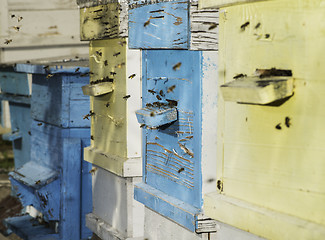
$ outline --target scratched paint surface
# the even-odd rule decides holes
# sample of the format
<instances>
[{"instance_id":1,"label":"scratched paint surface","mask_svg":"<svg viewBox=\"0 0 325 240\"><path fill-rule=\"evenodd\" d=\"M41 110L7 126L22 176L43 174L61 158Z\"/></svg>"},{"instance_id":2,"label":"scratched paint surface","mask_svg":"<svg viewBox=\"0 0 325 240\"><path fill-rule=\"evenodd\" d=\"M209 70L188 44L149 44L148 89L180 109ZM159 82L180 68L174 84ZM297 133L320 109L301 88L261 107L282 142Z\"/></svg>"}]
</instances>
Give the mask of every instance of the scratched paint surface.
<instances>
[{"instance_id":1,"label":"scratched paint surface","mask_svg":"<svg viewBox=\"0 0 325 240\"><path fill-rule=\"evenodd\" d=\"M143 51L144 64L143 69L143 107L150 109L152 105L163 104L167 104L172 101L177 102L178 120L170 124L154 129L145 129L144 144L145 160L145 182L153 187L179 199L196 207L201 207L200 178L200 130L200 71L197 70L200 63L200 52L195 51L153 50Z\"/></svg>"},{"instance_id":2,"label":"scratched paint surface","mask_svg":"<svg viewBox=\"0 0 325 240\"><path fill-rule=\"evenodd\" d=\"M145 49L154 48L187 49L189 44L188 35L189 37L188 9L189 7L188 2L181 1L165 2L157 3L149 5L141 5L139 0L136 2L140 5L132 4L129 10L129 30L130 48L138 48Z\"/></svg>"},{"instance_id":3,"label":"scratched paint surface","mask_svg":"<svg viewBox=\"0 0 325 240\"><path fill-rule=\"evenodd\" d=\"M127 33L128 27L127 23L128 19L127 3L125 1L121 3L109 3L105 5L101 5L93 7L80 9L80 36L81 40L95 40L108 38L127 37Z\"/></svg>"}]
</instances>

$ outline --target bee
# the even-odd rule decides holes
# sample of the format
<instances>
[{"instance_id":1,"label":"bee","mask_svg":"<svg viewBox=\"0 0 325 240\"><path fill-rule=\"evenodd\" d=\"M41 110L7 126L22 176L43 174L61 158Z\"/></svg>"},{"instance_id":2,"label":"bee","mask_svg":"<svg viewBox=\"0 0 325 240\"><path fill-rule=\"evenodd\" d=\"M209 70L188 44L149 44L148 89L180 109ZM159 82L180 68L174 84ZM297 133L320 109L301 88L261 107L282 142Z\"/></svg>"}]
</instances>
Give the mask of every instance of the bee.
<instances>
[{"instance_id":1,"label":"bee","mask_svg":"<svg viewBox=\"0 0 325 240\"><path fill-rule=\"evenodd\" d=\"M28 134L31 135L31 131L28 131Z\"/></svg>"},{"instance_id":2,"label":"bee","mask_svg":"<svg viewBox=\"0 0 325 240\"><path fill-rule=\"evenodd\" d=\"M49 69L49 65L47 65L43 67L43 69L48 70Z\"/></svg>"},{"instance_id":3,"label":"bee","mask_svg":"<svg viewBox=\"0 0 325 240\"><path fill-rule=\"evenodd\" d=\"M106 66L108 66L108 61L106 59L104 62L105 67Z\"/></svg>"},{"instance_id":4,"label":"bee","mask_svg":"<svg viewBox=\"0 0 325 240\"><path fill-rule=\"evenodd\" d=\"M13 26L12 28L18 32L20 29L20 27L18 26Z\"/></svg>"},{"instance_id":5,"label":"bee","mask_svg":"<svg viewBox=\"0 0 325 240\"><path fill-rule=\"evenodd\" d=\"M173 85L167 89L167 93L173 92L173 91L176 87L176 85Z\"/></svg>"},{"instance_id":6,"label":"bee","mask_svg":"<svg viewBox=\"0 0 325 240\"><path fill-rule=\"evenodd\" d=\"M127 78L133 79L136 75L137 74L132 74Z\"/></svg>"},{"instance_id":7,"label":"bee","mask_svg":"<svg viewBox=\"0 0 325 240\"><path fill-rule=\"evenodd\" d=\"M162 100L162 98L158 95L156 95L156 97L158 100Z\"/></svg>"},{"instance_id":8,"label":"bee","mask_svg":"<svg viewBox=\"0 0 325 240\"><path fill-rule=\"evenodd\" d=\"M221 191L223 191L223 182L220 180L218 180L217 183L217 188Z\"/></svg>"},{"instance_id":9,"label":"bee","mask_svg":"<svg viewBox=\"0 0 325 240\"><path fill-rule=\"evenodd\" d=\"M145 124L141 124L140 127L141 128L145 127Z\"/></svg>"},{"instance_id":10,"label":"bee","mask_svg":"<svg viewBox=\"0 0 325 240\"><path fill-rule=\"evenodd\" d=\"M150 19L148 20L144 23L144 27L148 26L150 23Z\"/></svg>"},{"instance_id":11,"label":"bee","mask_svg":"<svg viewBox=\"0 0 325 240\"><path fill-rule=\"evenodd\" d=\"M19 16L18 18L18 22L22 21L23 19L23 17Z\"/></svg>"},{"instance_id":12,"label":"bee","mask_svg":"<svg viewBox=\"0 0 325 240\"><path fill-rule=\"evenodd\" d=\"M108 102L104 105L107 107L111 106L110 105L110 103Z\"/></svg>"},{"instance_id":13,"label":"bee","mask_svg":"<svg viewBox=\"0 0 325 240\"><path fill-rule=\"evenodd\" d=\"M147 102L146 107L152 107L154 106L150 103L148 103Z\"/></svg>"},{"instance_id":14,"label":"bee","mask_svg":"<svg viewBox=\"0 0 325 240\"><path fill-rule=\"evenodd\" d=\"M208 30L212 30L216 28L218 25L217 23L211 23L209 28L208 29Z\"/></svg>"},{"instance_id":15,"label":"bee","mask_svg":"<svg viewBox=\"0 0 325 240\"><path fill-rule=\"evenodd\" d=\"M174 72L175 71L180 69L182 63L180 62L176 63L173 67Z\"/></svg>"},{"instance_id":16,"label":"bee","mask_svg":"<svg viewBox=\"0 0 325 240\"><path fill-rule=\"evenodd\" d=\"M265 38L268 39L270 36L270 34L265 34Z\"/></svg>"},{"instance_id":17,"label":"bee","mask_svg":"<svg viewBox=\"0 0 325 240\"><path fill-rule=\"evenodd\" d=\"M240 27L243 32L245 29L250 23L248 20L247 22L241 25Z\"/></svg>"},{"instance_id":18,"label":"bee","mask_svg":"<svg viewBox=\"0 0 325 240\"><path fill-rule=\"evenodd\" d=\"M155 115L155 112L151 112L150 115L152 117L156 116Z\"/></svg>"},{"instance_id":19,"label":"bee","mask_svg":"<svg viewBox=\"0 0 325 240\"><path fill-rule=\"evenodd\" d=\"M191 156L192 159L194 157L194 153L193 153L187 148L186 147L186 146L180 143L178 143L181 149L187 154Z\"/></svg>"},{"instance_id":20,"label":"bee","mask_svg":"<svg viewBox=\"0 0 325 240\"><path fill-rule=\"evenodd\" d=\"M131 95L127 95L123 97L123 99L127 99L126 100L131 97Z\"/></svg>"},{"instance_id":21,"label":"bee","mask_svg":"<svg viewBox=\"0 0 325 240\"><path fill-rule=\"evenodd\" d=\"M88 172L92 175L94 175L97 170L97 168L95 167L93 168Z\"/></svg>"},{"instance_id":22,"label":"bee","mask_svg":"<svg viewBox=\"0 0 325 240\"><path fill-rule=\"evenodd\" d=\"M277 124L275 127L277 130L281 130L282 129L281 124L281 123Z\"/></svg>"},{"instance_id":23,"label":"bee","mask_svg":"<svg viewBox=\"0 0 325 240\"><path fill-rule=\"evenodd\" d=\"M179 169L178 172L179 173L183 172L185 169L183 167Z\"/></svg>"},{"instance_id":24,"label":"bee","mask_svg":"<svg viewBox=\"0 0 325 240\"><path fill-rule=\"evenodd\" d=\"M112 55L115 57L116 57L121 54L120 53L120 52L118 52Z\"/></svg>"},{"instance_id":25,"label":"bee","mask_svg":"<svg viewBox=\"0 0 325 240\"><path fill-rule=\"evenodd\" d=\"M54 76L53 74L49 74L45 77L48 79Z\"/></svg>"},{"instance_id":26,"label":"bee","mask_svg":"<svg viewBox=\"0 0 325 240\"><path fill-rule=\"evenodd\" d=\"M157 93L153 90L150 90L149 88L148 92L154 95L155 94Z\"/></svg>"},{"instance_id":27,"label":"bee","mask_svg":"<svg viewBox=\"0 0 325 240\"><path fill-rule=\"evenodd\" d=\"M247 75L245 74L240 73L242 74L238 74L232 78L234 79L243 78L243 77L247 77Z\"/></svg>"},{"instance_id":28,"label":"bee","mask_svg":"<svg viewBox=\"0 0 325 240\"><path fill-rule=\"evenodd\" d=\"M257 26L256 24L255 29L258 29L261 25L261 23L257 23Z\"/></svg>"},{"instance_id":29,"label":"bee","mask_svg":"<svg viewBox=\"0 0 325 240\"><path fill-rule=\"evenodd\" d=\"M215 179L214 178L210 178L206 180L208 181L206 182L211 183L215 181Z\"/></svg>"},{"instance_id":30,"label":"bee","mask_svg":"<svg viewBox=\"0 0 325 240\"><path fill-rule=\"evenodd\" d=\"M291 125L291 119L288 117L285 118L285 124L287 128L288 126L288 129Z\"/></svg>"},{"instance_id":31,"label":"bee","mask_svg":"<svg viewBox=\"0 0 325 240\"><path fill-rule=\"evenodd\" d=\"M123 65L124 67L125 63L120 63L122 64L119 64L115 67L120 68L122 68Z\"/></svg>"},{"instance_id":32,"label":"bee","mask_svg":"<svg viewBox=\"0 0 325 240\"><path fill-rule=\"evenodd\" d=\"M159 140L159 139L156 135L155 140Z\"/></svg>"},{"instance_id":33,"label":"bee","mask_svg":"<svg viewBox=\"0 0 325 240\"><path fill-rule=\"evenodd\" d=\"M8 45L10 43L14 40L11 39L5 39L5 40L4 44Z\"/></svg>"},{"instance_id":34,"label":"bee","mask_svg":"<svg viewBox=\"0 0 325 240\"><path fill-rule=\"evenodd\" d=\"M160 96L164 97L164 94L163 90L159 90L161 91L159 92Z\"/></svg>"},{"instance_id":35,"label":"bee","mask_svg":"<svg viewBox=\"0 0 325 240\"><path fill-rule=\"evenodd\" d=\"M35 182L36 186L37 185L41 183L41 182L42 181L38 180L36 181Z\"/></svg>"},{"instance_id":36,"label":"bee","mask_svg":"<svg viewBox=\"0 0 325 240\"><path fill-rule=\"evenodd\" d=\"M98 20L102 19L102 16L98 17L93 18L93 20Z\"/></svg>"},{"instance_id":37,"label":"bee","mask_svg":"<svg viewBox=\"0 0 325 240\"><path fill-rule=\"evenodd\" d=\"M125 42L127 41L119 41L118 44L122 46L127 43Z\"/></svg>"},{"instance_id":38,"label":"bee","mask_svg":"<svg viewBox=\"0 0 325 240\"><path fill-rule=\"evenodd\" d=\"M75 70L75 72L78 72L80 69L78 66Z\"/></svg>"},{"instance_id":39,"label":"bee","mask_svg":"<svg viewBox=\"0 0 325 240\"><path fill-rule=\"evenodd\" d=\"M185 138L191 139L194 137L192 136L188 136Z\"/></svg>"},{"instance_id":40,"label":"bee","mask_svg":"<svg viewBox=\"0 0 325 240\"><path fill-rule=\"evenodd\" d=\"M13 14L12 13L11 18L17 17Z\"/></svg>"},{"instance_id":41,"label":"bee","mask_svg":"<svg viewBox=\"0 0 325 240\"><path fill-rule=\"evenodd\" d=\"M94 140L94 138L92 134L90 138L92 139L90 140Z\"/></svg>"},{"instance_id":42,"label":"bee","mask_svg":"<svg viewBox=\"0 0 325 240\"><path fill-rule=\"evenodd\" d=\"M166 101L167 101L169 106L172 107L177 106L178 102L177 104L177 101L169 99L166 99Z\"/></svg>"},{"instance_id":43,"label":"bee","mask_svg":"<svg viewBox=\"0 0 325 240\"><path fill-rule=\"evenodd\" d=\"M102 54L101 50L97 50L99 51L96 51L96 53L98 56L102 56Z\"/></svg>"},{"instance_id":44,"label":"bee","mask_svg":"<svg viewBox=\"0 0 325 240\"><path fill-rule=\"evenodd\" d=\"M89 120L88 116L89 117L90 117L94 115L95 113L92 111L91 110L88 114L83 117L83 119L85 119Z\"/></svg>"},{"instance_id":45,"label":"bee","mask_svg":"<svg viewBox=\"0 0 325 240\"><path fill-rule=\"evenodd\" d=\"M41 123L36 124L39 126L40 126L43 124Z\"/></svg>"}]
</instances>

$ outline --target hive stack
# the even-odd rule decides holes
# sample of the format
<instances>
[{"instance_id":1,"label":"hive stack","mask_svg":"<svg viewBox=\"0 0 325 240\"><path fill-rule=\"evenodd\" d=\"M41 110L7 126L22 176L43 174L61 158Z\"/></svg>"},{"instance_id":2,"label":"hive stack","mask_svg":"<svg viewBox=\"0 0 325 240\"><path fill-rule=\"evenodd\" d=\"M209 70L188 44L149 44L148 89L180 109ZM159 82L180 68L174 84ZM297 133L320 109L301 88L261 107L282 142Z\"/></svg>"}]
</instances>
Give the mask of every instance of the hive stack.
<instances>
[{"instance_id":1,"label":"hive stack","mask_svg":"<svg viewBox=\"0 0 325 240\"><path fill-rule=\"evenodd\" d=\"M210 238L214 236L216 231L215 222L205 218L202 208L202 194L214 190L216 145L217 89L217 76L218 39L217 35L218 23L218 10L198 10L198 2L170 1L129 1L129 47L142 49L142 108L136 112L138 120L144 130L142 139L144 176L142 182L135 185L135 199L145 205L145 237L149 239L193 239Z\"/></svg>"},{"instance_id":2,"label":"hive stack","mask_svg":"<svg viewBox=\"0 0 325 240\"><path fill-rule=\"evenodd\" d=\"M85 160L93 164L93 212L87 215L87 226L102 239L124 239L143 236L143 206L134 200L133 193L134 184L140 181L142 176L141 153L141 131L137 122L134 112L141 107L141 89L140 50L128 50L128 6L127 1L99 1L79 0L81 28L81 40L90 41L89 57L90 61L90 83L82 88L85 95L89 95L91 103L90 111L91 125L91 146L84 149Z\"/></svg>"},{"instance_id":3,"label":"hive stack","mask_svg":"<svg viewBox=\"0 0 325 240\"><path fill-rule=\"evenodd\" d=\"M217 186L216 192L205 195L205 210L210 217L268 239L322 239L325 235L325 212L324 161L324 115L321 107L325 103L324 90L325 86L324 77L324 36L323 26L315 23L324 18L324 2L317 0L310 1L296 0L248 1L222 0L213 1L202 0L202 7L221 7L223 12L220 16L220 59L219 63L220 89L222 96L219 100L218 133Z\"/></svg>"},{"instance_id":4,"label":"hive stack","mask_svg":"<svg viewBox=\"0 0 325 240\"><path fill-rule=\"evenodd\" d=\"M13 142L13 146L15 163L15 168L19 168L30 160L30 136L29 134L31 121L30 112L31 82L31 77L26 73L15 73L14 66L16 62L27 61L34 59L45 58L51 58L70 54L74 57L88 52L88 46L79 40L79 17L77 5L74 0L62 1L55 1L29 0L25 1L11 0L3 0L0 4L0 86L2 93L0 97L4 105L8 100L10 112L12 129L10 133L2 137ZM3 119L9 118L9 113L4 106L2 111Z\"/></svg>"},{"instance_id":5,"label":"hive stack","mask_svg":"<svg viewBox=\"0 0 325 240\"><path fill-rule=\"evenodd\" d=\"M41 61L33 61L28 64L16 64L16 71L32 75L31 124L29 132L31 143L31 160L9 174L12 185L23 206L33 206L40 213L41 221L29 214L6 219L7 226L18 235L25 239L63 239L67 240L76 239L86 239L91 236L91 232L85 227L85 215L91 211L91 177L90 173L91 165L83 161L82 149L90 144L90 122L82 117L89 112L89 98L82 94L81 87L89 81L89 76L88 60L63 59L60 63L58 59L47 60Z\"/></svg>"}]
</instances>

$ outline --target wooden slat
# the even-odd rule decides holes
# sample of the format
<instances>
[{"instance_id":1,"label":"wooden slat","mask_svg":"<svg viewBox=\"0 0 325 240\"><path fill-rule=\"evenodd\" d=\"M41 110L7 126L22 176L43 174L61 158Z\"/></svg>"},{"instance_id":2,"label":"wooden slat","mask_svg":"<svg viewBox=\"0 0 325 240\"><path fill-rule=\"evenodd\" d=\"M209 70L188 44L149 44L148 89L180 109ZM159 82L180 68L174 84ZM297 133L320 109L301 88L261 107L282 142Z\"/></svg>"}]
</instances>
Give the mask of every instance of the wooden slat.
<instances>
[{"instance_id":1,"label":"wooden slat","mask_svg":"<svg viewBox=\"0 0 325 240\"><path fill-rule=\"evenodd\" d=\"M78 7L75 0L53 0L49 1L39 0L6 0L1 2L8 2L8 6L10 11L21 11L40 10L49 10L70 9L77 9Z\"/></svg>"}]
</instances>

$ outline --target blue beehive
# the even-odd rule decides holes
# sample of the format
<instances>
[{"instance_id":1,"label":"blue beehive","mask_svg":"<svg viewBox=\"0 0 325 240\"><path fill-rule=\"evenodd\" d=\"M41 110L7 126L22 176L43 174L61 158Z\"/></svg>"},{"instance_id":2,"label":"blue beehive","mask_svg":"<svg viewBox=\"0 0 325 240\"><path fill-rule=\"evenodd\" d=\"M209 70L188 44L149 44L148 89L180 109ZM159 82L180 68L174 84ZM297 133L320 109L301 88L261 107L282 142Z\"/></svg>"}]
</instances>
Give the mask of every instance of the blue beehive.
<instances>
[{"instance_id":1,"label":"blue beehive","mask_svg":"<svg viewBox=\"0 0 325 240\"><path fill-rule=\"evenodd\" d=\"M89 172L92 165L83 161L82 149L90 144L90 121L82 117L89 112L89 99L82 94L81 86L89 82L87 61L68 61L64 63L47 63L37 62L30 64L17 64L16 70L32 74L32 91L31 110L33 118L30 131L31 137L31 161L10 173L10 178L19 198L24 206L31 205L42 213L43 219L49 226L36 224L31 224L30 221L35 221L29 216L14 217L6 220L7 226L25 239L86 239L92 234L85 226L85 215L91 211L92 202L91 189L91 176Z\"/></svg>"},{"instance_id":2,"label":"blue beehive","mask_svg":"<svg viewBox=\"0 0 325 240\"><path fill-rule=\"evenodd\" d=\"M185 1L181 0L167 1L143 0L131 0L129 3L129 48L152 49L180 49L203 50L217 50L218 46L217 32L218 24L218 9L209 9L199 10L197 1Z\"/></svg>"},{"instance_id":3,"label":"blue beehive","mask_svg":"<svg viewBox=\"0 0 325 240\"><path fill-rule=\"evenodd\" d=\"M217 83L215 79L217 67L215 64L217 59L217 52L213 51L208 52L181 50L145 50L142 57L143 91L143 108L136 112L139 123L144 127L143 142L143 182L135 186L135 198L149 208L187 228L193 232L197 230L197 222L202 206L202 193L215 185L207 179L215 177L214 170L210 171L214 161L216 152L215 144L216 134L216 111L217 93L216 89Z\"/></svg>"},{"instance_id":4,"label":"blue beehive","mask_svg":"<svg viewBox=\"0 0 325 240\"><path fill-rule=\"evenodd\" d=\"M13 147L14 156L15 168L21 167L22 165L30 160L30 135L29 135L31 119L30 112L30 102L31 90L30 81L26 73L19 73L15 72L12 65L2 65L0 68L0 79L1 95L1 99L9 102L10 114L11 128L11 132L6 134L2 136L4 140L12 141Z\"/></svg>"}]
</instances>

